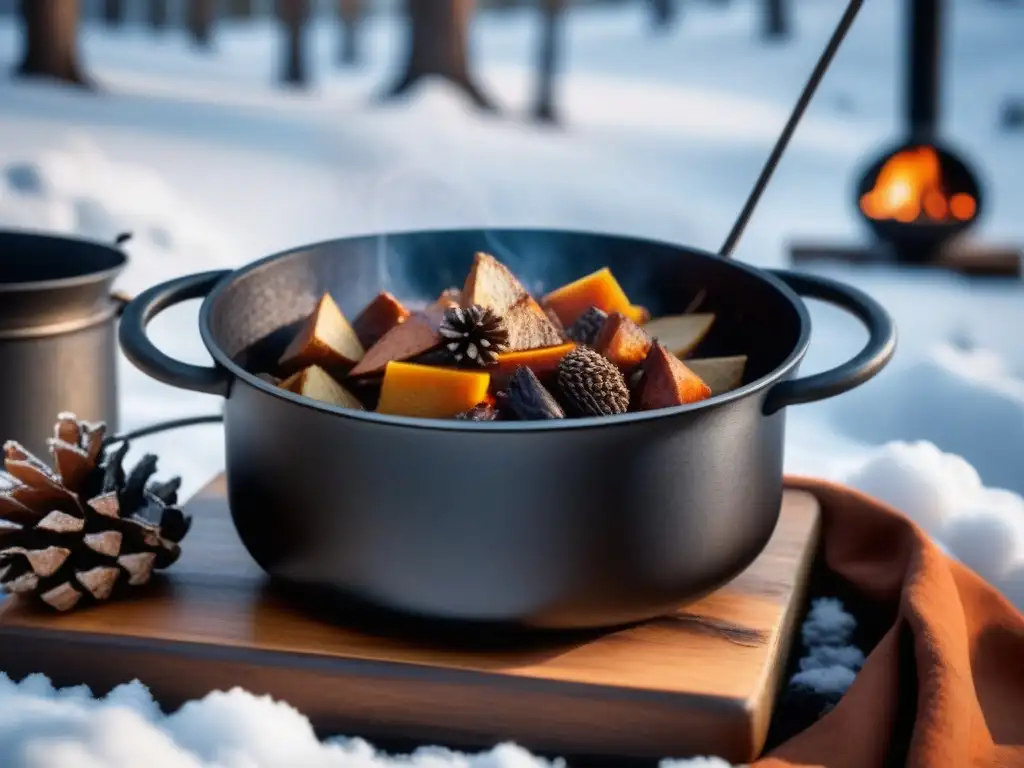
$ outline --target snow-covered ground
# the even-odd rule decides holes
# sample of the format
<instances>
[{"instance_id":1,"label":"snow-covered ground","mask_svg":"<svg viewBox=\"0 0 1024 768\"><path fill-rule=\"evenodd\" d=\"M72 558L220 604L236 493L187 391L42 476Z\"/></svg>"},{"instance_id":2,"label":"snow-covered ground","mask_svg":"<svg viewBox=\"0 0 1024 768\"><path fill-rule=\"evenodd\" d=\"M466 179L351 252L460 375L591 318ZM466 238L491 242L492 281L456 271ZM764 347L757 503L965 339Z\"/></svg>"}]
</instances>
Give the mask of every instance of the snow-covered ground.
<instances>
[{"instance_id":1,"label":"snow-covered ground","mask_svg":"<svg viewBox=\"0 0 1024 768\"><path fill-rule=\"evenodd\" d=\"M324 23L312 35L317 85L308 93L283 92L273 86L280 37L270 22L220 27L214 54L197 54L178 31L157 39L142 30L84 29L83 58L104 89L97 95L0 79L0 225L59 231L105 240L126 229L136 234L121 287L132 292L174 275L247 262L277 250L342 235L414 227L535 225L623 232L717 249L842 8L839 0L795 0L797 33L787 46L767 46L758 41L752 0L735 0L730 5L687 3L679 29L667 36L650 36L641 4L573 13L568 29L567 74L558 85L566 130L539 129L522 121L531 90L536 21L528 11L478 19L472 40L482 79L508 110L503 118L481 117L443 86L429 86L407 103L376 107L369 100L387 81L402 41L393 18L374 18L365 29L369 61L356 72L334 69L335 30ZM821 268L879 298L896 317L901 336L896 361L876 380L843 398L790 410L787 469L844 480L892 502L916 519L949 549L1024 607L1024 310L1021 282L979 283L947 275L896 275L884 269ZM859 238L848 195L860 161L899 133L901 4L873 0L864 10L809 111L737 252L737 258L762 266L783 266L789 238ZM948 28L945 134L982 168L990 205L978 235L996 241L1024 241L1024 133L1001 132L996 123L1002 98L1022 91L1024 7L990 0L954 0ZM217 400L160 386L122 362L123 421L126 427L217 409ZM216 427L147 439L145 449L160 452L164 471L181 472L192 490L223 465L223 443ZM815 339L804 372L831 366L852 355L863 341L863 331L840 311L814 306ZM195 305L173 309L153 325L162 348L191 362L208 360L195 332ZM285 765L214 756L193 746L195 756L168 756L165 766ZM0 70L7 70L20 48L16 28L0 19ZM370 765L358 745L339 757L311 757L303 766ZM527 765L528 756L507 752L460 765ZM128 765L109 756L97 763L80 756L62 766ZM7 741L12 721L0 722L0 746L27 744ZM88 728L69 741L88 751ZM206 706L232 707L229 696ZM252 701L233 709L240 719ZM176 738L168 724L160 738Z\"/></svg>"}]
</instances>

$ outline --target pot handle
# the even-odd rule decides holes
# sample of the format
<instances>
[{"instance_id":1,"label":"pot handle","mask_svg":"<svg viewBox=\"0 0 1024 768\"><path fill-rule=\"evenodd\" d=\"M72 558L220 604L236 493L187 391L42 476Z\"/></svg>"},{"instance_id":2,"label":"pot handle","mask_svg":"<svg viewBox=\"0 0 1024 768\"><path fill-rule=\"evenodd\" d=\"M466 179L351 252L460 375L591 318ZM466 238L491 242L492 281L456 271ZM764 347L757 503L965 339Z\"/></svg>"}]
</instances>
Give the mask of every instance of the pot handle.
<instances>
[{"instance_id":1,"label":"pot handle","mask_svg":"<svg viewBox=\"0 0 1024 768\"><path fill-rule=\"evenodd\" d=\"M812 402L841 394L865 383L882 370L892 357L896 349L897 333L891 315L876 301L859 289L822 277L781 270L767 270L801 297L821 300L850 312L866 326L870 337L864 348L849 361L830 370L777 384L769 391L763 409L768 416L786 406Z\"/></svg>"},{"instance_id":2,"label":"pot handle","mask_svg":"<svg viewBox=\"0 0 1024 768\"><path fill-rule=\"evenodd\" d=\"M122 313L119 330L119 343L125 355L134 365L153 379L177 388L226 397L230 387L230 375L222 368L188 364L174 359L157 349L146 333L147 324L162 311L172 306L188 300L205 297L230 270L217 270L180 277L147 289L127 304Z\"/></svg>"}]
</instances>

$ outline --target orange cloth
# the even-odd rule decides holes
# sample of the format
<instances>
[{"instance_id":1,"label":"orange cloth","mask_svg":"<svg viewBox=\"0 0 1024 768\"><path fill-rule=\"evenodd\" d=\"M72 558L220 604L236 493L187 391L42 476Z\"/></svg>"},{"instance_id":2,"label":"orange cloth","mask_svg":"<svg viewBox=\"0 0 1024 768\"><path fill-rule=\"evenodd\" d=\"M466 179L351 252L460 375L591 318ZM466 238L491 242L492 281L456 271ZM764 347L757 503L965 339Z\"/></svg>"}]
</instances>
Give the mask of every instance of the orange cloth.
<instances>
[{"instance_id":1,"label":"orange cloth","mask_svg":"<svg viewBox=\"0 0 1024 768\"><path fill-rule=\"evenodd\" d=\"M948 557L913 523L879 501L848 488L816 480L787 477L787 486L812 492L822 504L822 547L828 567L855 587L866 598L894 612L899 618L870 654L855 681L832 712L752 765L756 768L788 768L816 766L831 768L882 768L889 752L894 722L913 722L907 768L1024 768L1024 616L995 590L971 571ZM901 678L916 686L916 703L913 688L899 696ZM916 684L913 675L900 674L900 663L916 667Z\"/></svg>"}]
</instances>

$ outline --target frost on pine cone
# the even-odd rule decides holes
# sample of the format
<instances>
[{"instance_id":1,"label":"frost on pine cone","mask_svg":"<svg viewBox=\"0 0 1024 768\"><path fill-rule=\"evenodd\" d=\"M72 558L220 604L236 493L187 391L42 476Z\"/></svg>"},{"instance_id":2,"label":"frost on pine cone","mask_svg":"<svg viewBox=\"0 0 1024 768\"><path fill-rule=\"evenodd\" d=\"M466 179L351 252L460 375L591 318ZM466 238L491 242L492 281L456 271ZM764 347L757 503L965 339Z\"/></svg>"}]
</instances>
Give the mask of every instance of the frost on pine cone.
<instances>
[{"instance_id":1,"label":"frost on pine cone","mask_svg":"<svg viewBox=\"0 0 1024 768\"><path fill-rule=\"evenodd\" d=\"M59 611L67 611L83 601L107 600L116 587L141 585L149 582L154 568L164 568L176 561L180 553L179 543L188 531L190 521L176 505L179 477L165 483L149 482L156 470L157 457L148 454L126 475L122 464L129 445L124 441L109 455L104 449L105 425L82 422L69 413L59 415L54 436L48 442L53 461L52 469L13 440L4 444L4 466L14 483L0 493L0 588L10 594L33 595Z\"/></svg>"}]
</instances>

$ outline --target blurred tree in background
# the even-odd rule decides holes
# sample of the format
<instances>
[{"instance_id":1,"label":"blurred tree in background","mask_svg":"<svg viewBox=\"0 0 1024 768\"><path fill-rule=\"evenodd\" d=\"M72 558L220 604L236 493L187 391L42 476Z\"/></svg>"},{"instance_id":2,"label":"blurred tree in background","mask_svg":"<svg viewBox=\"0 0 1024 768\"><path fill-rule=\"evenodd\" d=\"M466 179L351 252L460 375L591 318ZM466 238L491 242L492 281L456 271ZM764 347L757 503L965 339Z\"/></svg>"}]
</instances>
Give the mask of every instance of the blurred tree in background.
<instances>
[{"instance_id":1,"label":"blurred tree in background","mask_svg":"<svg viewBox=\"0 0 1024 768\"><path fill-rule=\"evenodd\" d=\"M341 25L341 37L339 55L339 63L345 66L355 65L359 60L358 32L364 9L363 0L339 0L338 12Z\"/></svg>"},{"instance_id":2,"label":"blurred tree in background","mask_svg":"<svg viewBox=\"0 0 1024 768\"><path fill-rule=\"evenodd\" d=\"M227 12L230 17L235 18L249 18L253 16L254 11L253 0L228 0L227 5Z\"/></svg>"},{"instance_id":3,"label":"blurred tree in background","mask_svg":"<svg viewBox=\"0 0 1024 768\"><path fill-rule=\"evenodd\" d=\"M767 40L779 41L788 38L790 34L789 11L787 0L763 0L764 4L763 29L763 37Z\"/></svg>"},{"instance_id":4,"label":"blurred tree in background","mask_svg":"<svg viewBox=\"0 0 1024 768\"><path fill-rule=\"evenodd\" d=\"M445 79L462 91L481 109L495 111L496 105L477 83L471 71L469 49L469 29L474 10L474 0L406 0L407 33L406 58L402 72L388 92L387 97L396 97L409 91L425 77L433 76Z\"/></svg>"},{"instance_id":5,"label":"blurred tree in background","mask_svg":"<svg viewBox=\"0 0 1024 768\"><path fill-rule=\"evenodd\" d=\"M286 45L280 78L283 83L290 86L305 87L309 81L305 41L306 33L311 14L311 0L276 0L276 13L284 29Z\"/></svg>"},{"instance_id":6,"label":"blurred tree in background","mask_svg":"<svg viewBox=\"0 0 1024 768\"><path fill-rule=\"evenodd\" d=\"M149 0L147 19L150 27L155 30L160 31L166 29L169 23L169 13L167 0Z\"/></svg>"},{"instance_id":7,"label":"blurred tree in background","mask_svg":"<svg viewBox=\"0 0 1024 768\"><path fill-rule=\"evenodd\" d=\"M533 116L538 122L553 123L558 121L556 112L554 91L560 52L565 0L539 0L542 24L538 53L538 70L537 88L533 110Z\"/></svg>"},{"instance_id":8,"label":"blurred tree in background","mask_svg":"<svg viewBox=\"0 0 1024 768\"><path fill-rule=\"evenodd\" d=\"M186 11L186 26L192 40L196 46L205 49L211 48L213 27L216 13L216 0L188 0Z\"/></svg>"},{"instance_id":9,"label":"blurred tree in background","mask_svg":"<svg viewBox=\"0 0 1024 768\"><path fill-rule=\"evenodd\" d=\"M119 26L123 24L125 20L125 0L104 0L103 7L103 18L105 23L111 26Z\"/></svg>"},{"instance_id":10,"label":"blurred tree in background","mask_svg":"<svg viewBox=\"0 0 1024 768\"><path fill-rule=\"evenodd\" d=\"M79 61L78 44L79 0L21 0L20 10L23 32L23 59L16 68L16 75L30 77L46 77L88 88L91 84L84 74Z\"/></svg>"},{"instance_id":11,"label":"blurred tree in background","mask_svg":"<svg viewBox=\"0 0 1024 768\"><path fill-rule=\"evenodd\" d=\"M658 31L665 31L672 27L677 18L678 12L677 0L649 0L652 14L652 27Z\"/></svg>"},{"instance_id":12,"label":"blurred tree in background","mask_svg":"<svg viewBox=\"0 0 1024 768\"><path fill-rule=\"evenodd\" d=\"M538 25L534 54L534 82L528 110L530 120L547 124L561 123L556 89L564 55L567 15L571 8L603 5L636 6L637 0L393 0L127 0L0 0L0 12L14 13L19 7L24 27L25 55L15 71L24 75L43 75L71 83L89 85L79 66L77 31L83 13L113 27L123 27L129 20L139 19L156 31L183 24L196 49L211 48L219 13L226 18L247 19L275 14L284 40L276 80L288 86L306 87L315 75L307 47L314 20L337 25L335 60L339 66L351 67L364 59L363 25L369 13L399 11L406 33L397 71L384 98L393 98L413 90L424 77L446 80L483 110L497 111L496 103L477 78L469 43L476 12L497 14L529 9L537 13ZM792 0L753 0L759 38L769 41L786 41L792 34ZM682 11L681 0L641 0L654 31L669 31L677 24ZM1016 123L1018 110L1010 109L1002 122ZM707 4L725 8L732 0L702 0Z\"/></svg>"}]
</instances>

